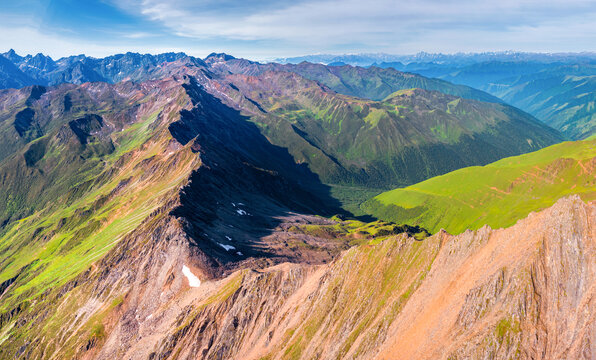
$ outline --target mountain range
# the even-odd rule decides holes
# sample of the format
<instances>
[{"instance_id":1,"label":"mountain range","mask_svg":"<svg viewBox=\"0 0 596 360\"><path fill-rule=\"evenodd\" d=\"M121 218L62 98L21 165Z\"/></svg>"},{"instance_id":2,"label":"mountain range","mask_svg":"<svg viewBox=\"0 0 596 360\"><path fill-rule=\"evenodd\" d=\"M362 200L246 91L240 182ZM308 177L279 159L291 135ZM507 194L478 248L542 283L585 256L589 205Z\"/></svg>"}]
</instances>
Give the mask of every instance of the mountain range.
<instances>
[{"instance_id":1,"label":"mountain range","mask_svg":"<svg viewBox=\"0 0 596 360\"><path fill-rule=\"evenodd\" d=\"M593 95L596 90L594 79L596 62L592 57L581 61L560 61L550 62L528 61L489 61L459 66L447 66L432 64L409 64L405 66L396 66L397 69L408 71L442 79L455 83L462 84L486 91L504 101L532 114L550 126L561 131L568 138L577 140L584 139L592 134L596 126L596 122L593 116L594 99ZM392 67L396 64L384 63L381 67Z\"/></svg>"},{"instance_id":2,"label":"mountain range","mask_svg":"<svg viewBox=\"0 0 596 360\"><path fill-rule=\"evenodd\" d=\"M445 54L422 53L404 56L384 54L324 55L315 55L275 60L293 65L305 61L328 64L332 67L349 65L385 69L395 69L468 86L485 91L496 97L533 115L550 126L559 130L568 138L577 140L584 139L592 134L596 125L591 108L594 102L592 94L596 91L593 80L596 57L595 53L527 53L508 51L504 52Z\"/></svg>"},{"instance_id":3,"label":"mountain range","mask_svg":"<svg viewBox=\"0 0 596 360\"><path fill-rule=\"evenodd\" d=\"M530 71L517 74L518 79L490 92L391 68L344 65L260 63L215 52L203 59L181 54L144 55L129 53L98 59L81 55L55 60L41 54L21 57L11 50L0 57L0 213L0 358L81 359L232 359L591 358L594 353L594 262L596 217L594 172L595 144L588 116L565 117L562 133L507 102L536 106L522 86L513 96L515 85L543 79ZM568 93L580 100L590 81L572 78ZM536 73L568 71L550 65ZM575 77L584 77L585 65L577 65ZM564 142L572 128L579 140Z\"/></svg>"},{"instance_id":4,"label":"mountain range","mask_svg":"<svg viewBox=\"0 0 596 360\"><path fill-rule=\"evenodd\" d=\"M583 62L596 59L596 53L592 52L574 53L540 53L509 51L498 51L494 52L468 53L457 53L451 54L420 52L412 55L397 55L382 53L338 54L323 54L311 55L283 58L277 58L272 62L297 64L304 61L314 63L320 63L328 65L335 63L341 63L366 67L375 64L392 62L405 64L430 63L449 66L458 65L467 65L489 61L533 61L546 63L553 62Z\"/></svg>"}]
</instances>

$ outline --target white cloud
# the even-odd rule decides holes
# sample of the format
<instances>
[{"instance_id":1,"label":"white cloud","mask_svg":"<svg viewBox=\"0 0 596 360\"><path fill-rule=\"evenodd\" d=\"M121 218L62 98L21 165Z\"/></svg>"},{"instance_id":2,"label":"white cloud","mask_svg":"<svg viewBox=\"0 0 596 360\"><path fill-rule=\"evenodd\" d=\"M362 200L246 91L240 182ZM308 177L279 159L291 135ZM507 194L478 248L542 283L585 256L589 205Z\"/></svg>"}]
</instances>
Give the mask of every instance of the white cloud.
<instances>
[{"instance_id":1,"label":"white cloud","mask_svg":"<svg viewBox=\"0 0 596 360\"><path fill-rule=\"evenodd\" d=\"M594 50L594 34L596 30L587 28L596 16L596 8L593 0L503 0L499 1L451 0L378 0L374 1L348 0L300 1L273 7L259 6L253 11L247 6L236 12L212 2L184 0L129 0L122 5L125 9L142 15L165 26L178 36L199 39L221 38L248 41L278 41L278 46L294 47L300 51L315 49L320 52L339 47L365 47L385 51L413 52L425 49L433 51L484 50L495 50L487 47L493 44L501 49L515 49L534 50L545 47L551 51L580 50ZM585 31L572 33L578 26ZM485 42L482 37L489 38L491 42ZM469 49L471 44L480 48Z\"/></svg>"},{"instance_id":2,"label":"white cloud","mask_svg":"<svg viewBox=\"0 0 596 360\"><path fill-rule=\"evenodd\" d=\"M595 0L411 0L279 0L274 2L265 0L105 0L136 16L144 18L143 26L125 32L126 26L117 29L101 38L93 38L82 29L51 29L38 25L42 22L0 14L0 40L4 49L13 48L19 53L44 52L55 57L83 53L93 56L103 56L126 51L149 52L183 51L192 55L203 56L213 51L258 59L314 53L348 53L365 52L414 53L419 51L436 52L511 50L558 52L565 51L596 51L596 30L593 20L596 16Z\"/></svg>"},{"instance_id":3,"label":"white cloud","mask_svg":"<svg viewBox=\"0 0 596 360\"><path fill-rule=\"evenodd\" d=\"M89 56L103 57L109 55L130 51L144 53L161 53L171 51L185 51L180 48L158 47L149 47L145 45L122 43L114 46L96 43L92 41L84 39L66 37L55 34L42 31L40 29L30 26L9 26L2 24L0 26L0 43L5 51L12 48L20 55L40 52L51 56L55 59L65 56L80 54L84 53ZM135 39L134 35L131 39Z\"/></svg>"},{"instance_id":4,"label":"white cloud","mask_svg":"<svg viewBox=\"0 0 596 360\"><path fill-rule=\"evenodd\" d=\"M155 36L155 35L150 33L144 32L135 32L133 33L125 33L121 35L122 37L130 39L140 39L149 38Z\"/></svg>"}]
</instances>

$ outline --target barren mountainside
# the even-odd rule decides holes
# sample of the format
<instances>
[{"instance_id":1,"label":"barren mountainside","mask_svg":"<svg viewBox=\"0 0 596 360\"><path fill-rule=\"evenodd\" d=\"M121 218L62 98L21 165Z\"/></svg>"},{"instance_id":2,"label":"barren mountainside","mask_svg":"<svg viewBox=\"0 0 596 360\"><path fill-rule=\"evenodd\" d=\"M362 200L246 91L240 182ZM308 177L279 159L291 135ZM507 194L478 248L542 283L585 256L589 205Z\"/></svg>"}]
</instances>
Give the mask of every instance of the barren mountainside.
<instances>
[{"instance_id":1,"label":"barren mountainside","mask_svg":"<svg viewBox=\"0 0 596 360\"><path fill-rule=\"evenodd\" d=\"M21 320L12 325L13 336L3 341L3 356L101 358L215 358L219 359L334 358L430 359L443 358L593 358L593 330L594 266L596 208L576 197L561 200L551 208L530 216L509 229L493 230L488 227L454 236L441 232L420 242L406 235L390 236L380 241L371 240L344 252L328 265L286 264L250 270L239 270L220 280L210 280L201 269L201 258L196 256L178 221L167 214L157 215L120 243L100 262L53 294L19 309ZM43 308L35 302L45 301Z\"/></svg>"}]
</instances>

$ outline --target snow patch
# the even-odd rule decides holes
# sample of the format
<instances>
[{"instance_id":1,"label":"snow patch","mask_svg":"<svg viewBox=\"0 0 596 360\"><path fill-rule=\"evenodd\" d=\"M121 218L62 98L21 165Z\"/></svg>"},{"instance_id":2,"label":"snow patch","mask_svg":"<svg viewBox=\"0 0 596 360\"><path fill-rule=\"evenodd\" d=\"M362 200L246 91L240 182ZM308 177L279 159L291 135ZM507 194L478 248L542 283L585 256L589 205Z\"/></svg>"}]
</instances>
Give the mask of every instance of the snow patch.
<instances>
[{"instance_id":1,"label":"snow patch","mask_svg":"<svg viewBox=\"0 0 596 360\"><path fill-rule=\"evenodd\" d=\"M236 255L243 256L243 253L239 251L235 253L238 254Z\"/></svg>"},{"instance_id":2,"label":"snow patch","mask_svg":"<svg viewBox=\"0 0 596 360\"><path fill-rule=\"evenodd\" d=\"M240 215L246 215L249 214L245 211L241 209L237 209L236 212Z\"/></svg>"},{"instance_id":3,"label":"snow patch","mask_svg":"<svg viewBox=\"0 0 596 360\"><path fill-rule=\"evenodd\" d=\"M227 236L225 236L227 240L231 241L233 239L231 237Z\"/></svg>"},{"instance_id":4,"label":"snow patch","mask_svg":"<svg viewBox=\"0 0 596 360\"><path fill-rule=\"evenodd\" d=\"M235 247L230 245L226 245L221 243L218 243L218 245L225 249L227 251L231 250L235 250Z\"/></svg>"},{"instance_id":5,"label":"snow patch","mask_svg":"<svg viewBox=\"0 0 596 360\"><path fill-rule=\"evenodd\" d=\"M189 282L189 286L192 287L199 287L201 283L200 279L192 273L190 269L185 265L183 265L182 272L187 278Z\"/></svg>"}]
</instances>

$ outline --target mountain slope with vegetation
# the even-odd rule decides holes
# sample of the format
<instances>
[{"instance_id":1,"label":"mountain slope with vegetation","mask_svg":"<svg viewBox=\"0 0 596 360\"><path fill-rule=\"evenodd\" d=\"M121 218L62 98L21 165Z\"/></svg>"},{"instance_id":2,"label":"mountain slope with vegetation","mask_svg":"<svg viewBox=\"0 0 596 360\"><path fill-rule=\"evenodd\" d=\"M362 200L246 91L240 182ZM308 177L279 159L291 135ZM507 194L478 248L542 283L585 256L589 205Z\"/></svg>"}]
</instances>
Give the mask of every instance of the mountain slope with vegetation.
<instances>
[{"instance_id":1,"label":"mountain slope with vegetation","mask_svg":"<svg viewBox=\"0 0 596 360\"><path fill-rule=\"evenodd\" d=\"M102 83L81 87L67 85L48 89L35 100L26 102L33 115L30 122L35 137L25 144L17 144L14 154L6 156L0 164L1 184L0 188L2 227L0 235L1 279L12 286L2 294L2 308L6 309L40 295L63 283L87 268L94 261L100 258L125 235L136 227L184 182L184 173L189 172L197 162L190 149L184 149L163 137L163 123L184 104L181 92L170 84L158 82L137 86L127 82L113 87ZM15 132L11 118L2 121L3 134ZM178 99L167 103L158 88ZM7 94L3 102L12 101L15 94ZM11 106L21 107L21 99ZM171 152L177 148L181 151L175 155ZM178 166L165 166L168 161Z\"/></svg>"},{"instance_id":2,"label":"mountain slope with vegetation","mask_svg":"<svg viewBox=\"0 0 596 360\"><path fill-rule=\"evenodd\" d=\"M3 56L26 65L31 76L59 76L59 86L37 85L0 91L0 270L0 358L71 359L229 359L513 358L590 358L594 340L594 288L585 286L596 281L595 252L596 207L571 196L507 229L493 230L487 226L455 236L442 232L431 235L424 227L381 220L366 222L350 216L337 194L338 187L352 199L378 190L374 187L411 183L461 166L490 162L502 156L538 149L561 140L561 135L522 111L498 102L483 102L423 89L399 89L378 101L343 94L293 71L265 71L249 75L223 69L233 58L217 53L204 61L188 57L147 57L128 54L103 60L72 56L75 71L55 72L62 64L42 56L22 57L10 52ZM522 168L524 177L546 173L544 182L558 191L566 186L590 200L594 184L593 142L556 144L506 166ZM539 167L555 154L566 156L544 170Z\"/></svg>"},{"instance_id":3,"label":"mountain slope with vegetation","mask_svg":"<svg viewBox=\"0 0 596 360\"><path fill-rule=\"evenodd\" d=\"M505 105L467 100L432 91L417 89L399 91L379 102L361 99L338 94L326 87L295 74L284 72L267 72L258 76L228 75L221 81L228 86L217 89L226 94L227 102L244 110L274 144L287 148L297 162L304 163L326 183L384 188L409 184L471 164L485 164L505 156L531 151L560 141L559 135L523 112Z\"/></svg>"},{"instance_id":4,"label":"mountain slope with vegetation","mask_svg":"<svg viewBox=\"0 0 596 360\"><path fill-rule=\"evenodd\" d=\"M485 91L531 114L552 127L560 131L570 139L581 140L593 134L596 127L594 97L596 90L596 66L593 58L572 58L568 59L529 61L511 59L507 61L487 61L470 64L456 64L452 66L437 64L408 64L408 70L429 77L435 77L455 83L471 86Z\"/></svg>"},{"instance_id":5,"label":"mountain slope with vegetation","mask_svg":"<svg viewBox=\"0 0 596 360\"><path fill-rule=\"evenodd\" d=\"M507 158L485 166L464 168L405 188L392 190L381 194L363 204L365 211L385 220L419 225L433 232L444 229L451 233L459 233L469 229L477 229L487 224L494 228L510 226L530 213L550 206L560 198L572 194L579 194L583 200L587 201L596 199L596 139L591 140L561 143L535 152L514 157Z\"/></svg>"},{"instance_id":6,"label":"mountain slope with vegetation","mask_svg":"<svg viewBox=\"0 0 596 360\"><path fill-rule=\"evenodd\" d=\"M279 71L296 73L306 78L320 83L339 93L374 100L381 100L398 90L416 88L439 91L447 94L465 98L489 102L501 102L499 99L482 91L461 85L456 85L443 80L429 78L415 74L401 72L391 68L381 68L375 67L365 68L348 65L340 66L330 66L305 62L298 64L283 64L272 63L262 64L244 59L237 59L225 54L212 54L204 60L215 72L241 74L257 76L268 71Z\"/></svg>"},{"instance_id":7,"label":"mountain slope with vegetation","mask_svg":"<svg viewBox=\"0 0 596 360\"><path fill-rule=\"evenodd\" d=\"M262 241L255 243L253 239L263 237L280 221L273 217L296 211L325 214L340 211L334 200L326 197L324 189L313 174L295 164L285 150L271 145L252 124L204 90L194 77L181 80L166 79L138 84L126 82L115 85L99 83L6 91L1 102L6 109L30 109L27 131L19 132L19 118L7 117L2 120L2 133L8 137L21 134L25 139L14 144L14 152L0 161L0 215L2 219L0 237L0 283L4 283L1 297L3 310L17 308L65 283L84 270L146 221L162 212L174 212L193 241L203 244L194 251L204 257L203 272L212 276L255 257L277 261L297 259L304 253L311 257L313 262L321 261L344 245L334 243L319 254L315 245L292 253ZM226 245L235 248L243 255L228 252ZM221 232L233 223L235 228ZM37 91L39 95L32 99L30 94ZM235 176L224 176L225 172L232 172ZM234 145L222 146L227 141ZM13 110L18 114L25 110Z\"/></svg>"},{"instance_id":8,"label":"mountain slope with vegetation","mask_svg":"<svg viewBox=\"0 0 596 360\"><path fill-rule=\"evenodd\" d=\"M584 139L596 132L596 65L569 65L546 70L533 74L520 76L519 78L501 81L487 86L486 89L507 102L525 110L572 139Z\"/></svg>"},{"instance_id":9,"label":"mountain slope with vegetation","mask_svg":"<svg viewBox=\"0 0 596 360\"><path fill-rule=\"evenodd\" d=\"M474 89L416 75L398 72L391 69L326 66L306 63L296 65L262 64L224 54L212 54L203 60L179 54L143 55L130 53L98 59L81 56L53 60L41 54L22 57L12 51L2 54L43 83L134 80L139 81L191 75L211 78L206 85L214 95L252 120L263 134L279 147L286 148L296 163L304 164L324 182L333 186L333 193L350 211L361 214L358 205L369 196L394 187L408 185L464 166L485 164L503 157L535 150L563 140L561 136L517 109L499 103L497 99ZM34 125L21 137L8 132L0 132L8 152L37 136ZM35 110L22 104L19 122L25 127ZM92 70L88 73L66 71L71 65ZM17 109L9 108L3 113L10 118ZM105 108L113 104L107 98ZM379 101L362 99L379 97ZM486 100L478 102L466 98ZM36 91L45 91L38 86Z\"/></svg>"}]
</instances>

